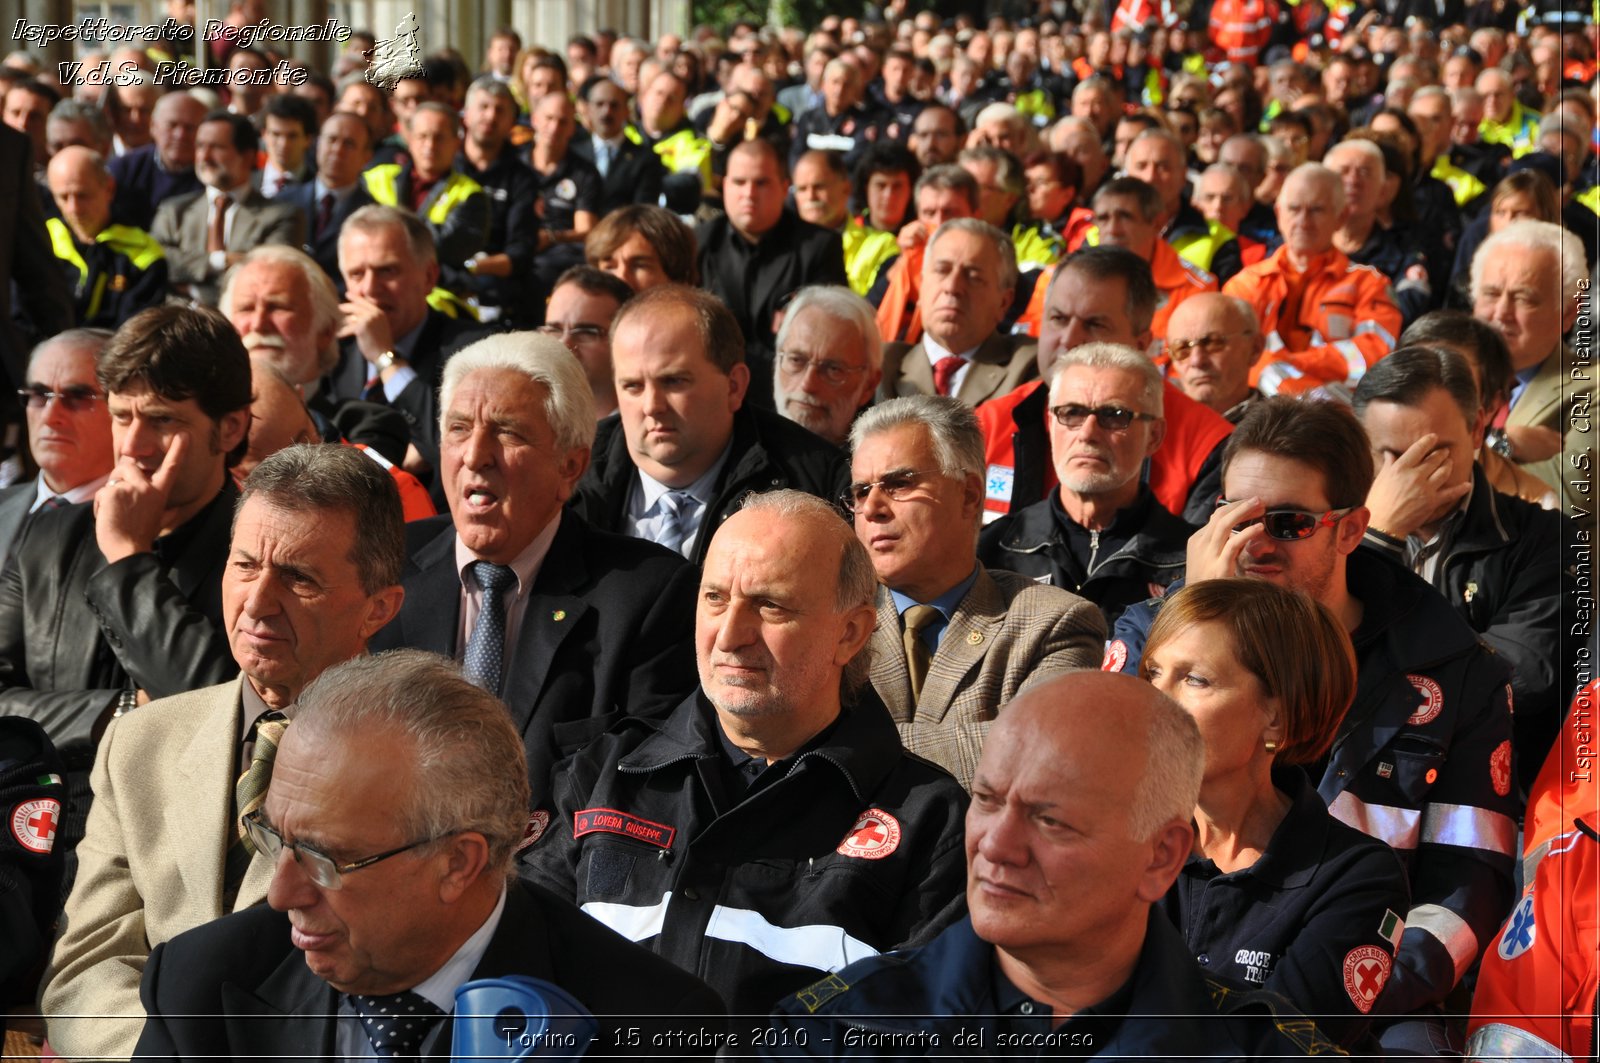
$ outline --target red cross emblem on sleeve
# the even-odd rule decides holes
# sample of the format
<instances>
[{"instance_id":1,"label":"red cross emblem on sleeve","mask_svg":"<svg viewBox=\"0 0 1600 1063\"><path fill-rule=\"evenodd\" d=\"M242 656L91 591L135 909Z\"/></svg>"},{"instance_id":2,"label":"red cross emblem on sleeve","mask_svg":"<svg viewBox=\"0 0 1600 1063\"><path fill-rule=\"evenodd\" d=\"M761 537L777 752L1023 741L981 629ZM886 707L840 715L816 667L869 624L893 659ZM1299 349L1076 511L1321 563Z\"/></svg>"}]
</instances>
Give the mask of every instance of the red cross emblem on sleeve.
<instances>
[{"instance_id":1,"label":"red cross emblem on sleeve","mask_svg":"<svg viewBox=\"0 0 1600 1063\"><path fill-rule=\"evenodd\" d=\"M51 853L58 827L61 808L59 801L47 797L22 802L15 807L10 818L10 827L14 837L25 850L42 855Z\"/></svg>"},{"instance_id":2,"label":"red cross emblem on sleeve","mask_svg":"<svg viewBox=\"0 0 1600 1063\"><path fill-rule=\"evenodd\" d=\"M862 814L835 851L843 856L867 859L881 859L892 854L897 847L901 836L901 828L895 817L878 808L871 808Z\"/></svg>"},{"instance_id":3,"label":"red cross emblem on sleeve","mask_svg":"<svg viewBox=\"0 0 1600 1063\"><path fill-rule=\"evenodd\" d=\"M1351 950L1345 958L1343 966L1344 985L1350 998L1358 1010L1365 1014L1370 1011L1388 978L1393 963L1388 952L1377 946L1363 945Z\"/></svg>"}]
</instances>

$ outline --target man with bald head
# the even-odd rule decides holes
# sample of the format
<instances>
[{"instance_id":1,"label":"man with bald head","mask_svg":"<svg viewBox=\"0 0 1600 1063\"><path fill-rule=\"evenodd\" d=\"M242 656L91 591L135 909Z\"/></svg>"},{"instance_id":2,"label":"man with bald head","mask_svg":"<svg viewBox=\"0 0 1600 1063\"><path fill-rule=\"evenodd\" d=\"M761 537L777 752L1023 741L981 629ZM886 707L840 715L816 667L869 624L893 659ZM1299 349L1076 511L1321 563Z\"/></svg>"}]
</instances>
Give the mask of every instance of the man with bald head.
<instances>
[{"instance_id":1,"label":"man with bald head","mask_svg":"<svg viewBox=\"0 0 1600 1063\"><path fill-rule=\"evenodd\" d=\"M1241 235L1241 228L1254 202L1249 184L1241 172L1232 166L1220 162L1205 168L1195 186L1190 202L1205 219L1214 233L1224 230L1238 238L1242 264L1252 264L1265 256L1265 246L1261 241Z\"/></svg>"},{"instance_id":2,"label":"man with bald head","mask_svg":"<svg viewBox=\"0 0 1600 1063\"><path fill-rule=\"evenodd\" d=\"M1333 146L1324 156L1324 165L1339 175L1345 192L1346 208L1344 219L1334 236L1334 244L1356 264L1372 266L1390 280L1392 297L1400 308L1404 325L1409 323L1433 307L1433 293L1429 281L1428 256L1422 248L1424 233L1385 225L1379 217L1384 191L1390 175L1383 151L1375 141L1352 138Z\"/></svg>"},{"instance_id":3,"label":"man with bald head","mask_svg":"<svg viewBox=\"0 0 1600 1063\"><path fill-rule=\"evenodd\" d=\"M1253 134L1237 134L1224 141L1218 151L1218 161L1235 169L1243 176L1251 191L1252 201L1238 231L1242 235L1271 244L1277 243L1279 236L1271 198L1266 196L1263 190L1267 180L1268 152L1264 138Z\"/></svg>"},{"instance_id":4,"label":"man with bald head","mask_svg":"<svg viewBox=\"0 0 1600 1063\"><path fill-rule=\"evenodd\" d=\"M1205 293L1191 298L1175 309L1168 321L1165 348L1171 363L1170 378L1183 393L1222 415L1236 426L1261 393L1249 384L1250 372L1263 353L1265 345L1252 307L1235 297L1216 293Z\"/></svg>"},{"instance_id":5,"label":"man with bald head","mask_svg":"<svg viewBox=\"0 0 1600 1063\"><path fill-rule=\"evenodd\" d=\"M113 212L118 222L143 229L150 229L158 206L166 200L200 190L203 186L194 169L198 128L207 113L206 105L187 92L174 92L162 96L152 111L150 130L153 142L127 152L108 163L117 188Z\"/></svg>"},{"instance_id":6,"label":"man with bald head","mask_svg":"<svg viewBox=\"0 0 1600 1063\"><path fill-rule=\"evenodd\" d=\"M139 311L160 303L166 298L168 274L166 258L161 246L144 230L112 223L112 208L116 187L102 156L87 147L65 147L52 158L47 169L47 180L60 215L45 220L53 251L72 290L75 322L80 326L115 328Z\"/></svg>"},{"instance_id":7,"label":"man with bald head","mask_svg":"<svg viewBox=\"0 0 1600 1063\"><path fill-rule=\"evenodd\" d=\"M625 720L555 770L553 792L536 799L536 822L549 823L525 851L525 871L609 926L709 981L737 1014L764 1011L776 998L862 957L920 944L954 920L960 909L962 789L946 772L904 751L892 719L867 686L867 644L876 623L876 577L866 549L828 503L798 491L782 490L753 496L715 532L700 581L694 630L700 685L665 721Z\"/></svg>"},{"instance_id":8,"label":"man with bald head","mask_svg":"<svg viewBox=\"0 0 1600 1063\"><path fill-rule=\"evenodd\" d=\"M1111 165L1097 127L1087 119L1075 115L1062 118L1051 129L1048 136L1050 150L1067 155L1077 162L1083 175L1083 183L1079 191L1080 199L1087 199L1111 170Z\"/></svg>"},{"instance_id":9,"label":"man with bald head","mask_svg":"<svg viewBox=\"0 0 1600 1063\"><path fill-rule=\"evenodd\" d=\"M1009 1036L1033 1045L1092 1046L1095 1055L1192 1059L1197 1046L1225 1058L1307 1054L1332 1047L1305 1022L1297 1035L1272 1020L1259 996L1244 1005L1204 978L1178 933L1154 907L1176 879L1194 845L1192 814L1203 771L1204 745L1193 717L1152 687L1129 676L1083 670L1033 686L1010 703L989 732L976 773L965 828L967 916L923 947L889 957L870 957L781 1001L771 1022L780 1030L774 1055L882 1057L885 1044L917 1047L895 1055L938 1055L964 1045L1001 1046Z\"/></svg>"},{"instance_id":10,"label":"man with bald head","mask_svg":"<svg viewBox=\"0 0 1600 1063\"><path fill-rule=\"evenodd\" d=\"M1265 394L1308 392L1327 385L1354 385L1372 363L1392 350L1401 328L1401 313L1389 295L1387 278L1370 267L1355 265L1333 242L1348 210L1340 175L1320 164L1307 162L1288 175L1275 207L1284 243L1271 257L1242 271L1225 285L1222 293L1239 297L1254 309L1265 338L1267 357L1251 373L1251 382Z\"/></svg>"}]
</instances>

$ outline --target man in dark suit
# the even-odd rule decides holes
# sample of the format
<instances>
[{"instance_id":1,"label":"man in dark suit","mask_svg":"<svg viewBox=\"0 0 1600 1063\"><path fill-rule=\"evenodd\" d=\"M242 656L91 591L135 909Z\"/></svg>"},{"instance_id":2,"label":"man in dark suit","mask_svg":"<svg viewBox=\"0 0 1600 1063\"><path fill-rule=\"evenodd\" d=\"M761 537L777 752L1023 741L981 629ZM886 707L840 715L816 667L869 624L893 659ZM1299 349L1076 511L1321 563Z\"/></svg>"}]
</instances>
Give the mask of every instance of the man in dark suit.
<instances>
[{"instance_id":1,"label":"man in dark suit","mask_svg":"<svg viewBox=\"0 0 1600 1063\"><path fill-rule=\"evenodd\" d=\"M790 487L833 501L845 485L848 469L839 449L774 411L750 406L745 397L751 374L737 320L716 296L678 285L661 285L639 294L625 304L612 324L612 359L620 414L601 423L594 446L594 461L574 492L571 508L596 527L652 540L701 563L716 528L737 509L746 494Z\"/></svg>"},{"instance_id":2,"label":"man in dark suit","mask_svg":"<svg viewBox=\"0 0 1600 1063\"><path fill-rule=\"evenodd\" d=\"M596 74L580 88L579 97L589 136L579 135L572 141L571 150L595 166L604 180L597 214L602 217L619 207L631 204L654 204L658 202L666 170L660 158L628 124L629 106L627 92L611 78Z\"/></svg>"},{"instance_id":3,"label":"man in dark suit","mask_svg":"<svg viewBox=\"0 0 1600 1063\"><path fill-rule=\"evenodd\" d=\"M110 418L103 393L96 380L96 358L112 333L97 329L75 329L60 333L36 347L30 360L26 386L25 413L30 451L39 467L39 476L0 490L0 568L27 521L39 511L90 500L105 482L114 462Z\"/></svg>"},{"instance_id":4,"label":"man in dark suit","mask_svg":"<svg viewBox=\"0 0 1600 1063\"><path fill-rule=\"evenodd\" d=\"M375 202L361 180L361 174L372 158L369 129L359 116L346 112L335 112L323 123L316 141L316 177L312 180L290 184L276 196L275 202L290 204L299 210L304 220L306 237L303 249L312 256L333 281L340 295L344 295L345 283L338 266L338 238L344 222L357 210Z\"/></svg>"},{"instance_id":5,"label":"man in dark suit","mask_svg":"<svg viewBox=\"0 0 1600 1063\"><path fill-rule=\"evenodd\" d=\"M150 125L152 142L110 160L108 166L117 185L112 212L114 221L149 231L160 204L171 198L201 191L203 186L195 171L196 140L197 130L207 113L206 106L189 93L180 91L163 95L153 109Z\"/></svg>"},{"instance_id":6,"label":"man in dark suit","mask_svg":"<svg viewBox=\"0 0 1600 1063\"><path fill-rule=\"evenodd\" d=\"M219 110L207 116L196 135L196 171L206 189L166 201L158 209L150 232L167 256L172 286L202 305L216 306L220 277L250 249L269 242L298 247L304 242L305 223L300 214L287 204L269 202L250 183L260 138L248 118Z\"/></svg>"},{"instance_id":7,"label":"man in dark suit","mask_svg":"<svg viewBox=\"0 0 1600 1063\"><path fill-rule=\"evenodd\" d=\"M216 312L166 305L141 312L116 332L98 358L97 377L110 411L117 465L90 505L72 505L37 514L14 546L14 556L0 576L0 713L30 717L43 725L67 763L70 799L61 831L68 846L80 836L89 801L87 775L97 738L112 713L125 713L150 700L222 682L237 673L222 623L221 582L236 491L226 470L244 454L252 393L249 359L233 328Z\"/></svg>"},{"instance_id":8,"label":"man in dark suit","mask_svg":"<svg viewBox=\"0 0 1600 1063\"><path fill-rule=\"evenodd\" d=\"M788 169L778 151L766 140L742 142L729 154L722 196L727 213L698 227L699 265L703 287L722 299L733 313L744 336L751 378L750 399L763 408L772 409L773 336L775 316L787 297L806 285L847 283L840 235L805 222L785 206L789 188Z\"/></svg>"},{"instance_id":9,"label":"man in dark suit","mask_svg":"<svg viewBox=\"0 0 1600 1063\"><path fill-rule=\"evenodd\" d=\"M430 307L428 298L438 281L439 266L432 234L425 223L409 211L374 203L348 217L339 236L340 267L346 281L346 300L341 306L341 355L330 382L334 399L360 399L392 406L407 419L412 443L427 471L439 468L436 395L443 367L450 355L486 332L475 320L458 320Z\"/></svg>"},{"instance_id":10,"label":"man in dark suit","mask_svg":"<svg viewBox=\"0 0 1600 1063\"><path fill-rule=\"evenodd\" d=\"M920 394L953 396L972 406L1008 392L1037 375L1036 343L1025 336L1007 336L996 331L1014 297L1017 273L1014 248L1008 236L977 218L960 218L942 224L930 238L923 255L919 304L925 334L918 344L886 343L878 399Z\"/></svg>"},{"instance_id":11,"label":"man in dark suit","mask_svg":"<svg viewBox=\"0 0 1600 1063\"><path fill-rule=\"evenodd\" d=\"M461 351L445 369L442 385L442 478L450 515L416 523L408 529L411 558L403 582L410 605L372 641L375 650L407 645L463 659L468 676L503 699L522 738L534 791L544 798L552 766L625 715L663 716L696 685L692 647L695 570L665 549L631 538L602 532L562 506L588 464L595 423L592 398L582 367L558 340L524 333L489 337Z\"/></svg>"},{"instance_id":12,"label":"man in dark suit","mask_svg":"<svg viewBox=\"0 0 1600 1063\"><path fill-rule=\"evenodd\" d=\"M180 935L152 952L140 992L148 1017L135 1057L193 1059L250 1056L327 1060L372 1054L413 1058L449 1051L457 990L469 980L522 974L556 984L602 1020L594 1047L610 1055L627 1043L629 1028L640 1035L629 1056L661 1044L671 1054L689 1029L720 1029L723 1004L704 984L605 929L547 891L508 877L515 851L531 822L519 742L498 700L462 679L450 663L428 654L403 652L351 661L327 670L303 695L293 722L284 733L263 806L243 818L250 838L275 866L267 903ZM339 865L323 852L375 855Z\"/></svg>"}]
</instances>

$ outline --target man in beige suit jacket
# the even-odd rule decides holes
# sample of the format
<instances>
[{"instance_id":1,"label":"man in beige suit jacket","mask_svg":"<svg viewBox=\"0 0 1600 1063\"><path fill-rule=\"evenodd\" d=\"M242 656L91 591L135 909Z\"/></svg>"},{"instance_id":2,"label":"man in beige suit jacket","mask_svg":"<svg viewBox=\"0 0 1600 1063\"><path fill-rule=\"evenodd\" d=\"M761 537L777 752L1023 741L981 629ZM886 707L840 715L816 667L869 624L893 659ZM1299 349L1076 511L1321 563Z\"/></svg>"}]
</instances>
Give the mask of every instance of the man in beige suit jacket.
<instances>
[{"instance_id":1,"label":"man in beige suit jacket","mask_svg":"<svg viewBox=\"0 0 1600 1063\"><path fill-rule=\"evenodd\" d=\"M168 260L169 279L175 291L205 306L217 306L221 277L251 249L269 243L300 247L305 242L305 216L292 204L271 202L250 184L259 140L254 127L245 117L218 110L204 119L196 135L196 173L205 186L202 191L166 200L158 207L150 233L161 246Z\"/></svg>"},{"instance_id":2,"label":"man in beige suit jacket","mask_svg":"<svg viewBox=\"0 0 1600 1063\"><path fill-rule=\"evenodd\" d=\"M1497 449L1557 492L1568 515L1576 515L1575 506L1593 513L1592 460L1580 468L1570 460L1590 451L1597 372L1592 358L1580 358L1562 340L1579 318L1580 285L1589 277L1580 239L1557 224L1528 220L1513 223L1485 240L1473 258L1471 277L1475 316L1495 327L1505 339L1516 375L1510 410ZM1592 347L1592 335L1574 341Z\"/></svg>"},{"instance_id":3,"label":"man in beige suit jacket","mask_svg":"<svg viewBox=\"0 0 1600 1063\"><path fill-rule=\"evenodd\" d=\"M878 392L879 401L910 395L950 395L973 407L1037 377L1036 342L1029 337L999 334L998 328L1014 298L1017 274L1014 245L1007 235L978 219L962 218L946 222L933 234L924 253L918 304L923 325L923 339L914 346L894 342L884 346L883 373Z\"/></svg>"},{"instance_id":4,"label":"man in beige suit jacket","mask_svg":"<svg viewBox=\"0 0 1600 1063\"><path fill-rule=\"evenodd\" d=\"M898 726L906 748L942 765L969 789L986 734L1004 705L1031 683L1066 670L1099 666L1107 630L1098 608L1064 589L1043 585L1013 573L986 569L976 561L976 543L983 500L983 444L974 413L957 399L919 396L891 400L865 412L852 429L852 483L848 493L858 538L866 546L879 579L877 627L872 638L870 680Z\"/></svg>"},{"instance_id":5,"label":"man in beige suit jacket","mask_svg":"<svg viewBox=\"0 0 1600 1063\"><path fill-rule=\"evenodd\" d=\"M50 1045L63 1058L129 1057L144 1023L138 985L151 948L182 932L264 900L273 868L241 845L236 823L235 787L255 745L256 722L269 711L293 715L293 704L307 684L332 665L365 652L367 640L396 613L403 597L404 529L398 493L387 471L355 448L333 444L289 447L260 464L246 482L238 507L223 585L224 617L241 679L154 702L111 722L98 748L92 779L95 794L85 838L78 848L79 870L43 989L42 1002Z\"/></svg>"}]
</instances>

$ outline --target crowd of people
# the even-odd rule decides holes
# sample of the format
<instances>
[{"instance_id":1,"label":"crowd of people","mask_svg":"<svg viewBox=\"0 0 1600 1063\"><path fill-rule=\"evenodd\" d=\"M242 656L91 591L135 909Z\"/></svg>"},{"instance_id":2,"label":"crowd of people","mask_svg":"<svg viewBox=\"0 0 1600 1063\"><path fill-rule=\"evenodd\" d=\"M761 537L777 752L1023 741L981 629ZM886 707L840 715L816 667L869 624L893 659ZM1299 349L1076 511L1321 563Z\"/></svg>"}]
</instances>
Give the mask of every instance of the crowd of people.
<instances>
[{"instance_id":1,"label":"crowd of people","mask_svg":"<svg viewBox=\"0 0 1600 1063\"><path fill-rule=\"evenodd\" d=\"M597 1051L641 1055L1281 1057L1317 1054L1593 1058L1600 993L1593 896L1600 809L1593 764L1594 302L1600 234L1600 36L1586 4L1487 0L1062 0L991 17L887 6L798 30L739 22L644 40L604 30L552 46L500 28L480 62L437 48L386 83L360 31L325 71L222 34L207 61L241 75L221 89L160 79L181 55L193 0L169 0L168 35L79 57L120 76L65 84L24 51L0 66L0 366L19 399L0 425L0 992L13 1052L69 1059L404 1056L449 1053L462 985L509 975L543 980L563 1014L598 1016ZM261 0L233 0L229 26L271 19Z\"/></svg>"}]
</instances>

